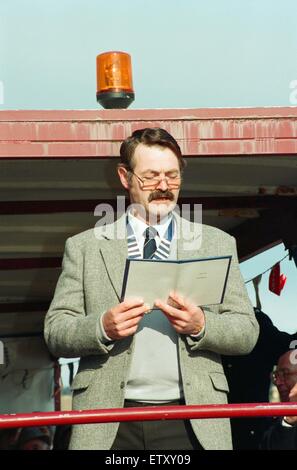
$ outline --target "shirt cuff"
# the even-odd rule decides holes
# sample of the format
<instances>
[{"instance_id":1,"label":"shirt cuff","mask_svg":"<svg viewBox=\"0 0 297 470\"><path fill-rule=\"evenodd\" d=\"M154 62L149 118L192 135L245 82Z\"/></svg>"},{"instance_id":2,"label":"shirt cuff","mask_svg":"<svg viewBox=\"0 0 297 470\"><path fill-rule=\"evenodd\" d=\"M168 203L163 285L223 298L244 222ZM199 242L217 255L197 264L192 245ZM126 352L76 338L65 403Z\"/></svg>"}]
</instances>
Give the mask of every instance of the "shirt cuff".
<instances>
[{"instance_id":1,"label":"shirt cuff","mask_svg":"<svg viewBox=\"0 0 297 470\"><path fill-rule=\"evenodd\" d=\"M282 420L281 424L283 427L287 427L290 428L294 427L294 425L289 423L285 421L285 416Z\"/></svg>"},{"instance_id":2,"label":"shirt cuff","mask_svg":"<svg viewBox=\"0 0 297 470\"><path fill-rule=\"evenodd\" d=\"M198 340L200 339L204 336L205 332L205 327L203 327L200 332L196 335L190 335L192 339L193 338L194 340Z\"/></svg>"},{"instance_id":3,"label":"shirt cuff","mask_svg":"<svg viewBox=\"0 0 297 470\"><path fill-rule=\"evenodd\" d=\"M112 339L108 337L104 329L103 322L102 317L103 319L103 315L101 315L99 321L99 340L104 344L106 344L113 341Z\"/></svg>"}]
</instances>

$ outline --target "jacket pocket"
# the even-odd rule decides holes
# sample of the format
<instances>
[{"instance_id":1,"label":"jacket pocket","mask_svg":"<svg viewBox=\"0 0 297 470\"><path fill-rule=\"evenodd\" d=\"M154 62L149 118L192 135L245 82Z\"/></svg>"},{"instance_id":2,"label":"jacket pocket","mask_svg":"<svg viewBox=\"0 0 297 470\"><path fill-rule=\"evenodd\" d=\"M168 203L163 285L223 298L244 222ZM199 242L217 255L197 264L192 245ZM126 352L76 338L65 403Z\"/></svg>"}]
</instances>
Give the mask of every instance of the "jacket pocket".
<instances>
[{"instance_id":1,"label":"jacket pocket","mask_svg":"<svg viewBox=\"0 0 297 470\"><path fill-rule=\"evenodd\" d=\"M93 376L93 370L85 370L78 372L74 378L70 387L71 390L77 390L87 388L89 385Z\"/></svg>"},{"instance_id":2,"label":"jacket pocket","mask_svg":"<svg viewBox=\"0 0 297 470\"><path fill-rule=\"evenodd\" d=\"M229 388L227 380L225 375L223 374L225 373L217 372L210 372L209 374L213 385L216 390L224 391L225 392L229 392Z\"/></svg>"}]
</instances>

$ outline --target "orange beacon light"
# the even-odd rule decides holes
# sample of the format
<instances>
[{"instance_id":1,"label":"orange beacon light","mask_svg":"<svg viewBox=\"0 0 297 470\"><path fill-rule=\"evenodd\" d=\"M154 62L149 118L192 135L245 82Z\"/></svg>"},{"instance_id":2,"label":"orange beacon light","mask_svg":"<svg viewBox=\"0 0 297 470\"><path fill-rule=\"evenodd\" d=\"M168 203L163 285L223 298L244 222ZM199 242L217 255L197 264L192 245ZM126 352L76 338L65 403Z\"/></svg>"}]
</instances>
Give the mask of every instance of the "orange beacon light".
<instances>
[{"instance_id":1,"label":"orange beacon light","mask_svg":"<svg viewBox=\"0 0 297 470\"><path fill-rule=\"evenodd\" d=\"M131 57L128 53L116 51L110 51L98 55L96 60L97 64L97 100L105 109L114 109L127 108L134 100L134 93L132 79Z\"/></svg>"}]
</instances>

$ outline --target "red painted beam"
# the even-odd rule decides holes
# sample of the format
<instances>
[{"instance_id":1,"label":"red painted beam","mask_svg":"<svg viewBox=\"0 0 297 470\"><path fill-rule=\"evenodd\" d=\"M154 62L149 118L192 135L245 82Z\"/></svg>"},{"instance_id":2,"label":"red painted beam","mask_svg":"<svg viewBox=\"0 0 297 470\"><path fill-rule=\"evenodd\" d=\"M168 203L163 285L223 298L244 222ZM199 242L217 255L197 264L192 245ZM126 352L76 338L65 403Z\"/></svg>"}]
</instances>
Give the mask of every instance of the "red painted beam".
<instances>
[{"instance_id":1,"label":"red painted beam","mask_svg":"<svg viewBox=\"0 0 297 470\"><path fill-rule=\"evenodd\" d=\"M147 421L181 419L200 419L236 417L242 417L285 416L290 416L297 415L297 403L251 403L246 404L213 405L175 406L140 407L126 409L120 408L91 410L41 413L33 413L6 415L0 415L0 428L25 427L47 425L104 423L130 421Z\"/></svg>"},{"instance_id":2,"label":"red painted beam","mask_svg":"<svg viewBox=\"0 0 297 470\"><path fill-rule=\"evenodd\" d=\"M214 141L200 140L177 140L185 157L202 157L250 156L293 155L297 155L297 138L279 140L272 137L265 139L251 139L223 140L219 139ZM14 142L4 142L0 143L0 159L23 158L31 159L40 158L73 158L77 159L86 158L119 158L120 142L72 142L68 143L62 142L25 142L18 141ZM175 133L170 128L169 130L173 134Z\"/></svg>"},{"instance_id":3,"label":"red painted beam","mask_svg":"<svg viewBox=\"0 0 297 470\"><path fill-rule=\"evenodd\" d=\"M184 140L191 141L245 140L254 139L265 139L269 138L284 139L297 137L297 118L247 118L242 120L228 119L192 120L188 121L182 119L177 122L170 120L154 120L153 125L172 129L172 122L176 127L174 134L182 143ZM115 122L86 121L64 122L18 122L0 122L0 141L8 143L15 143L19 142L28 143L32 142L41 143L52 142L61 143L77 142L84 143L88 142L117 143L122 141L127 135L127 120L121 123ZM137 128L152 126L152 121L136 121L129 124L131 132Z\"/></svg>"},{"instance_id":4,"label":"red painted beam","mask_svg":"<svg viewBox=\"0 0 297 470\"><path fill-rule=\"evenodd\" d=\"M92 111L0 111L0 158L118 158L120 142L134 130L145 127L163 127L175 136L181 147L184 155L188 157L209 156L266 155L297 154L297 108L259 108L160 110L114 110Z\"/></svg>"}]
</instances>

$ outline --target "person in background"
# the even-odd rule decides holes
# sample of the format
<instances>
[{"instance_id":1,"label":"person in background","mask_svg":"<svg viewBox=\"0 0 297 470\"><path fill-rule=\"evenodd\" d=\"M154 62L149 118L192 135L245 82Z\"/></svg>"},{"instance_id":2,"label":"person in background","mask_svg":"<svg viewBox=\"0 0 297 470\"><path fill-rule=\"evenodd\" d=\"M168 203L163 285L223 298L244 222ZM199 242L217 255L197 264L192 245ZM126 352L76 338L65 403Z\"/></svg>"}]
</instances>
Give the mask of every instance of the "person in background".
<instances>
[{"instance_id":1,"label":"person in background","mask_svg":"<svg viewBox=\"0 0 297 470\"><path fill-rule=\"evenodd\" d=\"M16 450L51 450L52 446L52 432L50 428L46 426L41 426L39 427L32 427L24 428L20 431L16 445Z\"/></svg>"},{"instance_id":2,"label":"person in background","mask_svg":"<svg viewBox=\"0 0 297 470\"><path fill-rule=\"evenodd\" d=\"M260 449L265 450L297 450L297 416L284 416L286 417L274 419L274 423L265 433L260 445ZM293 402L297 405L297 362L296 351L291 350L283 354L279 359L276 370L273 374L273 381L277 388L282 402Z\"/></svg>"},{"instance_id":3,"label":"person in background","mask_svg":"<svg viewBox=\"0 0 297 470\"><path fill-rule=\"evenodd\" d=\"M254 308L256 318L259 325L259 336L256 344L252 352L245 356L222 356L222 360L225 372L229 385L230 391L228 399L229 403L248 403L269 402L269 395L271 383L271 374L280 356L288 350L292 341L297 340L297 333L291 334L281 331L274 325L268 315L258 308ZM252 450L258 449L264 432L267 430L272 423L272 418L235 418L231 419L233 446L235 450Z\"/></svg>"}]
</instances>

